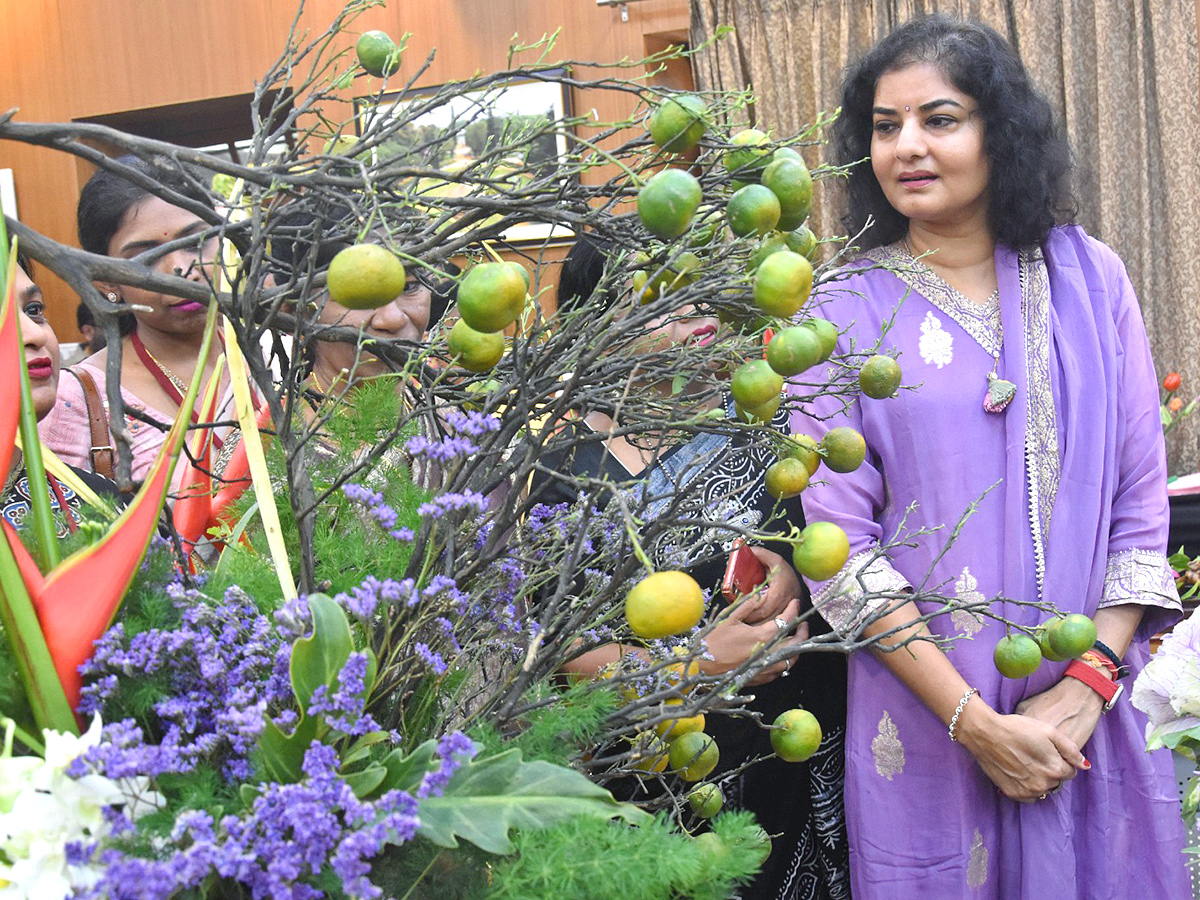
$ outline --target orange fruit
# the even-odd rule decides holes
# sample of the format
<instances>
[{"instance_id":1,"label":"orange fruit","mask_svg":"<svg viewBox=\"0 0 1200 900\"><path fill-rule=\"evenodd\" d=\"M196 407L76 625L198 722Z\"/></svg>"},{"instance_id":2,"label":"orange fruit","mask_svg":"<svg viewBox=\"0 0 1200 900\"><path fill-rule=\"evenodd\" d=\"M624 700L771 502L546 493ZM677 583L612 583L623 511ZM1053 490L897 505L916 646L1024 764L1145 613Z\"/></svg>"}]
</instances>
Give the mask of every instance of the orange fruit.
<instances>
[{"instance_id":1,"label":"orange fruit","mask_svg":"<svg viewBox=\"0 0 1200 900\"><path fill-rule=\"evenodd\" d=\"M855 471L865 459L866 446L863 436L855 430L847 426L841 426L829 430L820 442L818 446L827 467L837 473L847 473Z\"/></svg>"},{"instance_id":2,"label":"orange fruit","mask_svg":"<svg viewBox=\"0 0 1200 900\"><path fill-rule=\"evenodd\" d=\"M763 405L752 407L746 407L735 402L734 409L736 419L751 424L765 424L772 421L782 402L782 396L777 396Z\"/></svg>"},{"instance_id":3,"label":"orange fruit","mask_svg":"<svg viewBox=\"0 0 1200 900\"><path fill-rule=\"evenodd\" d=\"M761 171L770 162L772 150L769 145L769 137L764 133L755 129L745 129L732 136L729 142L735 146L723 153L723 163L726 169L743 181L757 181Z\"/></svg>"},{"instance_id":4,"label":"orange fruit","mask_svg":"<svg viewBox=\"0 0 1200 900\"><path fill-rule=\"evenodd\" d=\"M523 308L527 295L526 284L517 270L524 268L503 262L489 262L475 265L462 277L457 294L457 305L461 317L469 326L477 331L487 333L501 331L514 322Z\"/></svg>"},{"instance_id":5,"label":"orange fruit","mask_svg":"<svg viewBox=\"0 0 1200 900\"><path fill-rule=\"evenodd\" d=\"M822 730L819 722L811 712L803 709L791 709L783 712L775 720L770 735L771 744L776 754L786 762L803 762L810 758L819 747L822 737Z\"/></svg>"},{"instance_id":6,"label":"orange fruit","mask_svg":"<svg viewBox=\"0 0 1200 900\"><path fill-rule=\"evenodd\" d=\"M804 463L810 477L815 473L821 462L817 441L808 434L799 433L790 435L784 442L784 452L786 456L796 459Z\"/></svg>"},{"instance_id":7,"label":"orange fruit","mask_svg":"<svg viewBox=\"0 0 1200 900\"><path fill-rule=\"evenodd\" d=\"M630 741L632 745L630 758L627 763L631 768L648 773L660 773L665 770L669 761L669 749L666 743L657 735L649 731L640 732Z\"/></svg>"},{"instance_id":8,"label":"orange fruit","mask_svg":"<svg viewBox=\"0 0 1200 900\"><path fill-rule=\"evenodd\" d=\"M866 396L875 399L883 399L895 396L901 381L901 370L897 361L892 357L881 355L873 355L860 368L858 378L861 392Z\"/></svg>"},{"instance_id":9,"label":"orange fruit","mask_svg":"<svg viewBox=\"0 0 1200 900\"><path fill-rule=\"evenodd\" d=\"M625 600L625 616L633 632L642 638L655 639L683 632L695 627L703 616L705 607L703 593L697 582L685 572L668 570L654 573L639 581L627 594Z\"/></svg>"},{"instance_id":10,"label":"orange fruit","mask_svg":"<svg viewBox=\"0 0 1200 900\"><path fill-rule=\"evenodd\" d=\"M797 496L809 485L809 473L804 462L790 457L786 457L770 465L767 469L764 476L765 488L770 495L778 499L787 499Z\"/></svg>"},{"instance_id":11,"label":"orange fruit","mask_svg":"<svg viewBox=\"0 0 1200 900\"><path fill-rule=\"evenodd\" d=\"M754 273L767 257L774 253L787 248L785 236L776 232L765 237L747 261L746 266L746 271Z\"/></svg>"},{"instance_id":12,"label":"orange fruit","mask_svg":"<svg viewBox=\"0 0 1200 900\"><path fill-rule=\"evenodd\" d=\"M794 230L788 231L784 238L789 249L801 254L812 261L818 243L816 236L809 228L802 225Z\"/></svg>"},{"instance_id":13,"label":"orange fruit","mask_svg":"<svg viewBox=\"0 0 1200 900\"><path fill-rule=\"evenodd\" d=\"M779 201L781 212L777 226L784 231L790 231L802 225L811 210L812 202L812 180L808 169L802 160L798 161L787 157L779 157L778 153L762 172L761 183L772 191Z\"/></svg>"},{"instance_id":14,"label":"orange fruit","mask_svg":"<svg viewBox=\"0 0 1200 900\"><path fill-rule=\"evenodd\" d=\"M838 573L845 564L849 556L849 542L846 533L838 525L828 522L813 522L806 526L801 533L798 542L793 549L793 562L799 574L814 581L828 580Z\"/></svg>"},{"instance_id":15,"label":"orange fruit","mask_svg":"<svg viewBox=\"0 0 1200 900\"><path fill-rule=\"evenodd\" d=\"M1035 631L1034 638L1038 644L1043 658L1049 661L1056 662L1066 661L1069 657L1062 656L1055 652L1049 643L1048 636L1048 627L1053 620L1050 620L1039 625Z\"/></svg>"},{"instance_id":16,"label":"orange fruit","mask_svg":"<svg viewBox=\"0 0 1200 900\"><path fill-rule=\"evenodd\" d=\"M703 732L689 732L670 742L669 761L671 769L676 771L685 781L698 781L709 775L715 768L719 761L719 749L714 739Z\"/></svg>"},{"instance_id":17,"label":"orange fruit","mask_svg":"<svg viewBox=\"0 0 1200 900\"><path fill-rule=\"evenodd\" d=\"M654 730L661 737L668 740L673 740L687 733L705 730L706 718L702 712L694 715L665 720L655 725ZM674 699L665 700L663 705L669 707L682 705L682 700Z\"/></svg>"},{"instance_id":18,"label":"orange fruit","mask_svg":"<svg viewBox=\"0 0 1200 900\"><path fill-rule=\"evenodd\" d=\"M818 318L811 318L801 323L801 327L811 328L821 340L822 346L822 357L818 362L825 362L835 351L839 334L837 327L826 319Z\"/></svg>"},{"instance_id":19,"label":"orange fruit","mask_svg":"<svg viewBox=\"0 0 1200 900\"><path fill-rule=\"evenodd\" d=\"M491 369L503 356L505 345L503 332L479 332L469 326L464 320L460 319L451 329L447 339L449 349L459 365L472 372L482 372Z\"/></svg>"},{"instance_id":20,"label":"orange fruit","mask_svg":"<svg viewBox=\"0 0 1200 900\"><path fill-rule=\"evenodd\" d=\"M707 106L700 97L690 94L683 94L667 99L658 106L648 121L648 129L653 142L664 149L675 152L685 152L694 148L705 133Z\"/></svg>"},{"instance_id":21,"label":"orange fruit","mask_svg":"<svg viewBox=\"0 0 1200 900\"><path fill-rule=\"evenodd\" d=\"M1010 678L1025 678L1032 674L1039 666L1042 660L1041 650L1036 641L1028 635L1022 633L1007 635L999 640L994 649L993 657L996 668L1004 676Z\"/></svg>"},{"instance_id":22,"label":"orange fruit","mask_svg":"<svg viewBox=\"0 0 1200 900\"><path fill-rule=\"evenodd\" d=\"M379 77L390 75L399 67L400 51L392 39L385 32L374 30L363 33L356 42L356 53L359 63L369 74Z\"/></svg>"},{"instance_id":23,"label":"orange fruit","mask_svg":"<svg viewBox=\"0 0 1200 900\"><path fill-rule=\"evenodd\" d=\"M1097 638L1095 623L1083 614L1071 614L1053 621L1046 627L1047 640L1054 653L1066 659L1074 658L1091 649Z\"/></svg>"},{"instance_id":24,"label":"orange fruit","mask_svg":"<svg viewBox=\"0 0 1200 900\"><path fill-rule=\"evenodd\" d=\"M821 341L813 329L796 326L792 326L779 330L768 343L766 351L766 359L773 370L786 377L800 374L814 365L820 360L823 350Z\"/></svg>"},{"instance_id":25,"label":"orange fruit","mask_svg":"<svg viewBox=\"0 0 1200 900\"><path fill-rule=\"evenodd\" d=\"M514 260L510 260L503 263L519 275L522 278L527 294L531 284L531 277L529 271L524 265L519 262Z\"/></svg>"},{"instance_id":26,"label":"orange fruit","mask_svg":"<svg viewBox=\"0 0 1200 900\"><path fill-rule=\"evenodd\" d=\"M767 314L781 318L790 318L796 314L807 299L811 290L813 273L812 266L806 258L789 250L780 250L768 256L758 268L754 277L753 292L755 304Z\"/></svg>"},{"instance_id":27,"label":"orange fruit","mask_svg":"<svg viewBox=\"0 0 1200 900\"><path fill-rule=\"evenodd\" d=\"M663 239L673 239L685 233L693 220L702 198L702 192L698 179L682 169L666 169L651 177L640 190L637 199L637 209L643 225L654 235Z\"/></svg>"},{"instance_id":28,"label":"orange fruit","mask_svg":"<svg viewBox=\"0 0 1200 900\"><path fill-rule=\"evenodd\" d=\"M399 258L385 247L375 244L356 244L342 250L334 256L327 270L327 287L331 299L349 309L360 310L378 308L390 302L404 292L407 281L407 274Z\"/></svg>"},{"instance_id":29,"label":"orange fruit","mask_svg":"<svg viewBox=\"0 0 1200 900\"><path fill-rule=\"evenodd\" d=\"M730 198L727 208L727 216L730 229L736 236L743 237L755 234L761 237L774 229L780 218L780 203L775 194L769 189L759 184L749 184L735 192Z\"/></svg>"},{"instance_id":30,"label":"orange fruit","mask_svg":"<svg viewBox=\"0 0 1200 900\"><path fill-rule=\"evenodd\" d=\"M745 408L752 411L763 407L778 397L783 388L783 377L773 370L765 359L747 361L734 372L731 383L731 391L736 402Z\"/></svg>"},{"instance_id":31,"label":"orange fruit","mask_svg":"<svg viewBox=\"0 0 1200 900\"><path fill-rule=\"evenodd\" d=\"M712 818L720 812L724 804L725 800L723 793L718 785L711 783L706 783L697 786L688 794L687 798L689 805L696 816L705 819Z\"/></svg>"}]
</instances>

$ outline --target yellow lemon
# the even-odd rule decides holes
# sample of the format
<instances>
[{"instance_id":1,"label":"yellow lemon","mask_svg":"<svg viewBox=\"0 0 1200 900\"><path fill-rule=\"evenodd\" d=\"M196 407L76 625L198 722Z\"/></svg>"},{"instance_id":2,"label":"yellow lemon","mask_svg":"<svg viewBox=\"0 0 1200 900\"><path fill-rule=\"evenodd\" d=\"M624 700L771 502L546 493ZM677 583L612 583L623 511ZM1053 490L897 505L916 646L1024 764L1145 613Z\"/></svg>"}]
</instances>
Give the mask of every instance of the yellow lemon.
<instances>
[{"instance_id":1,"label":"yellow lemon","mask_svg":"<svg viewBox=\"0 0 1200 900\"><path fill-rule=\"evenodd\" d=\"M669 740L673 740L689 732L703 731L707 720L702 712L692 716L684 716L677 718L665 720L655 725L654 730L659 736ZM663 705L669 707L676 707L681 706L683 701L679 700L666 700Z\"/></svg>"}]
</instances>

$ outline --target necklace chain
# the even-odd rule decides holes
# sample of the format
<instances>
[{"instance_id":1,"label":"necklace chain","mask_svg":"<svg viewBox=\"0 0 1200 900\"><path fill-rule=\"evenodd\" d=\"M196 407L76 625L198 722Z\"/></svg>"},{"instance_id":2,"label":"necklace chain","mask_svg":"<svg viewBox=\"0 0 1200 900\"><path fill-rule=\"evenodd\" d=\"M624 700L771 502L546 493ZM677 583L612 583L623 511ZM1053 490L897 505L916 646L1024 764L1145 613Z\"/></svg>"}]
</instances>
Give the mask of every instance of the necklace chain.
<instances>
[{"instance_id":1,"label":"necklace chain","mask_svg":"<svg viewBox=\"0 0 1200 900\"><path fill-rule=\"evenodd\" d=\"M186 394L188 390L188 386L171 370L159 361L151 352L148 348L145 348L146 355L159 370L181 394Z\"/></svg>"}]
</instances>

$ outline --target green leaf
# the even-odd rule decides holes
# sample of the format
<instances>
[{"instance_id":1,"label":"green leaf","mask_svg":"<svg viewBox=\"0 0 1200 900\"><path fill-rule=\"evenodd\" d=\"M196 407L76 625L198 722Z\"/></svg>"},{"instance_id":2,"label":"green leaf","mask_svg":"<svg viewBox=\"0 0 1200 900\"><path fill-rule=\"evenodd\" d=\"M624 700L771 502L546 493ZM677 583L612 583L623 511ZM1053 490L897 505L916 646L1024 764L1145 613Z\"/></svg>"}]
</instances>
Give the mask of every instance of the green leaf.
<instances>
[{"instance_id":1,"label":"green leaf","mask_svg":"<svg viewBox=\"0 0 1200 900\"><path fill-rule=\"evenodd\" d=\"M388 738L390 733L382 731L374 731L359 737L341 757L342 766L349 766L369 756L371 747Z\"/></svg>"},{"instance_id":2,"label":"green leaf","mask_svg":"<svg viewBox=\"0 0 1200 900\"><path fill-rule=\"evenodd\" d=\"M435 844L450 848L458 847L460 837L493 854L508 854L514 849L508 833L514 828L540 829L579 815L601 818L621 818L633 824L649 819L650 815L629 804L620 803L607 791L574 770L542 761L522 762L520 750L511 750L493 757L468 762L453 776L442 796L422 799L419 807L420 833Z\"/></svg>"},{"instance_id":3,"label":"green leaf","mask_svg":"<svg viewBox=\"0 0 1200 900\"><path fill-rule=\"evenodd\" d=\"M382 762L387 771L387 777L380 787L380 793L390 790L399 790L412 791L416 789L425 773L430 769L436 751L437 741L432 739L421 744L406 756L398 747L387 755Z\"/></svg>"},{"instance_id":4,"label":"green leaf","mask_svg":"<svg viewBox=\"0 0 1200 900\"><path fill-rule=\"evenodd\" d=\"M1149 734L1147 742L1147 752L1164 747L1182 752L1190 756L1186 747L1179 746L1185 741L1189 741L1195 744L1200 744L1200 725L1192 728L1173 731L1168 730L1172 722L1155 729Z\"/></svg>"},{"instance_id":5,"label":"green leaf","mask_svg":"<svg viewBox=\"0 0 1200 900\"><path fill-rule=\"evenodd\" d=\"M302 778L303 756L317 735L317 720L313 717L304 716L291 735L285 734L273 721L267 720L263 731L258 740L258 759L267 779L282 783L296 783Z\"/></svg>"},{"instance_id":6,"label":"green leaf","mask_svg":"<svg viewBox=\"0 0 1200 900\"><path fill-rule=\"evenodd\" d=\"M388 773L385 767L377 763L373 763L362 770L348 773L341 773L341 777L350 787L359 799L365 798L372 794L384 781Z\"/></svg>"},{"instance_id":7,"label":"green leaf","mask_svg":"<svg viewBox=\"0 0 1200 900\"><path fill-rule=\"evenodd\" d=\"M338 677L353 650L353 638L349 622L343 610L334 600L323 594L313 594L308 597L308 603L313 619L314 629L311 637L301 638L294 643L291 657L290 670L292 687L302 710L306 710L313 693L319 686L326 685L331 691L335 689Z\"/></svg>"},{"instance_id":8,"label":"green leaf","mask_svg":"<svg viewBox=\"0 0 1200 900\"><path fill-rule=\"evenodd\" d=\"M1160 418L1161 422L1164 427L1170 425L1172 421L1172 417L1171 414L1165 405L1160 405Z\"/></svg>"}]
</instances>

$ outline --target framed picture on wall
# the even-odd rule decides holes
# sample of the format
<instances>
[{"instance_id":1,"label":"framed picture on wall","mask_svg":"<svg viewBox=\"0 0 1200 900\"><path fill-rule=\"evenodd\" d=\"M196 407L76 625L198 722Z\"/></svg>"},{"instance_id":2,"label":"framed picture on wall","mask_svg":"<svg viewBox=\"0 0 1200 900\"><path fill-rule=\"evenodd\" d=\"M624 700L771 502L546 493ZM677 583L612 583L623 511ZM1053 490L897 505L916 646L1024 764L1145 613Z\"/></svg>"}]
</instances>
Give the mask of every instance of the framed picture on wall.
<instances>
[{"instance_id":1,"label":"framed picture on wall","mask_svg":"<svg viewBox=\"0 0 1200 900\"><path fill-rule=\"evenodd\" d=\"M572 114L568 87L563 80L566 69L553 69L536 79L512 80L480 91L462 92L447 90L453 85L439 85L383 96L378 103L358 102L356 121L360 135L382 116L400 116L404 121L393 137L380 144L376 152L380 156L409 156L415 164L455 174L476 166L493 178L507 174L531 180L553 179L567 150L567 139L560 128L547 128L547 123L561 122ZM530 221L507 228L501 238L509 243L569 239L574 233L562 225ZM450 181L429 189L444 192L479 190L477 185ZM496 156L496 147L509 148L506 157Z\"/></svg>"}]
</instances>

